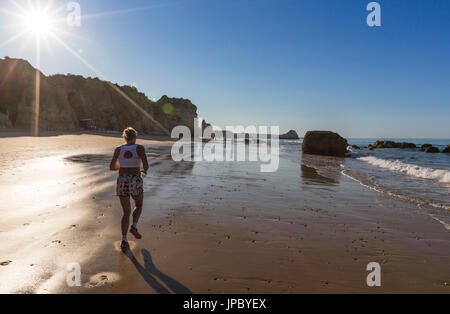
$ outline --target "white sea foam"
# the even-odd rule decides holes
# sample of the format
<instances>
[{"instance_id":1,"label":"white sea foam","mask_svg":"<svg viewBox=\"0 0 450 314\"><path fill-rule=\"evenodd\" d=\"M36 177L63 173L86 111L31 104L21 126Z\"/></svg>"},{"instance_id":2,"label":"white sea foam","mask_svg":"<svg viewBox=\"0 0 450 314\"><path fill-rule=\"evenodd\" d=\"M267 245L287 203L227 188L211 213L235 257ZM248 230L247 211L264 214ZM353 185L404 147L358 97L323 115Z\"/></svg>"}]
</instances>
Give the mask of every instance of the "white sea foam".
<instances>
[{"instance_id":1,"label":"white sea foam","mask_svg":"<svg viewBox=\"0 0 450 314\"><path fill-rule=\"evenodd\" d=\"M438 218L434 215L433 214L429 214L430 218L431 217L440 223L444 226L446 230L450 231L450 225L444 221Z\"/></svg>"},{"instance_id":2,"label":"white sea foam","mask_svg":"<svg viewBox=\"0 0 450 314\"><path fill-rule=\"evenodd\" d=\"M372 165L382 168L406 174L412 176L425 179L429 179L438 181L442 183L450 183L450 171L442 169L436 169L405 163L399 161L387 160L378 158L371 156L366 157L362 157L357 159L363 161L364 161Z\"/></svg>"},{"instance_id":3,"label":"white sea foam","mask_svg":"<svg viewBox=\"0 0 450 314\"><path fill-rule=\"evenodd\" d=\"M341 173L347 177L358 182L362 185L377 192L382 193L401 199L415 203L418 205L427 206L431 206L435 208L442 209L450 211L450 206L430 201L425 200L415 197L408 196L393 192L383 189L376 185L373 185L367 182L356 177L344 169Z\"/></svg>"}]
</instances>

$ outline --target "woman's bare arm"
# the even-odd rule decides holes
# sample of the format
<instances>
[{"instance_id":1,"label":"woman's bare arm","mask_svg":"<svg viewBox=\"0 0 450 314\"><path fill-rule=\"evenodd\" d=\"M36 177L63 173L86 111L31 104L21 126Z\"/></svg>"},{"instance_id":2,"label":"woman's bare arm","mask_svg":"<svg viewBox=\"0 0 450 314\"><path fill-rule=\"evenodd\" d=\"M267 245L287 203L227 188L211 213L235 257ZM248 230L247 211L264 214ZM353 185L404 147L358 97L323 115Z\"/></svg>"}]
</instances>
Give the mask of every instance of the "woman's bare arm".
<instances>
[{"instance_id":1,"label":"woman's bare arm","mask_svg":"<svg viewBox=\"0 0 450 314\"><path fill-rule=\"evenodd\" d=\"M117 147L115 150L113 157L110 164L110 170L112 171L116 171L120 169L120 167L117 163L118 157L119 159L120 151L120 147Z\"/></svg>"},{"instance_id":2,"label":"woman's bare arm","mask_svg":"<svg viewBox=\"0 0 450 314\"><path fill-rule=\"evenodd\" d=\"M142 160L144 173L147 173L149 166L148 162L147 157L144 146L140 145L139 145L137 149L137 151Z\"/></svg>"}]
</instances>

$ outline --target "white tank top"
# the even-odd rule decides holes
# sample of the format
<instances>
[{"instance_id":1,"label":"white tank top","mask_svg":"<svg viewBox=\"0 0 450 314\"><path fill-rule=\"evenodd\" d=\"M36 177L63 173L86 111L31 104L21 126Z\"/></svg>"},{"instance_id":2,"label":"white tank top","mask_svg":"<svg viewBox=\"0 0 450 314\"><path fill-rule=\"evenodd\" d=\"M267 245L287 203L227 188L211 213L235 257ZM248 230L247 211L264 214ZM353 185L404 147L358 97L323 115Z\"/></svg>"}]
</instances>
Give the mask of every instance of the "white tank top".
<instances>
[{"instance_id":1,"label":"white tank top","mask_svg":"<svg viewBox=\"0 0 450 314\"><path fill-rule=\"evenodd\" d=\"M141 159L137 153L137 149L138 145L136 144L134 145L128 146L123 144L120 148L119 163L120 167L125 168L139 168L141 163Z\"/></svg>"}]
</instances>

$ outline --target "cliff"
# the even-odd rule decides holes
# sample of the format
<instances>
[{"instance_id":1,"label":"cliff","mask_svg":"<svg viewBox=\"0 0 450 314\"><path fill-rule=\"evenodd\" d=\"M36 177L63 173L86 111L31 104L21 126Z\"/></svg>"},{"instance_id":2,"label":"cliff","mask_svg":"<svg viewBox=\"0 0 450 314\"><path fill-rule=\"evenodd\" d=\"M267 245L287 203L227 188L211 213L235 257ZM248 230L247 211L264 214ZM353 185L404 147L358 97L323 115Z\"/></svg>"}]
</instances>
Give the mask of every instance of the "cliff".
<instances>
[{"instance_id":1,"label":"cliff","mask_svg":"<svg viewBox=\"0 0 450 314\"><path fill-rule=\"evenodd\" d=\"M79 129L79 120L88 118L94 119L97 128L116 131L120 131L131 125L144 134L154 133L163 134L162 129L137 109L114 88L111 83L94 78L86 78L74 75L60 75L46 76L40 73L40 99L39 126L41 130L66 131ZM36 69L25 60L6 58L0 60L0 127L30 128L34 122L35 83L36 77ZM146 95L138 91L135 87L113 85L135 102L165 128L170 131L177 125L187 125L192 131L194 120L197 116L197 107L188 99L171 98L164 96L156 102L151 101Z\"/></svg>"}]
</instances>

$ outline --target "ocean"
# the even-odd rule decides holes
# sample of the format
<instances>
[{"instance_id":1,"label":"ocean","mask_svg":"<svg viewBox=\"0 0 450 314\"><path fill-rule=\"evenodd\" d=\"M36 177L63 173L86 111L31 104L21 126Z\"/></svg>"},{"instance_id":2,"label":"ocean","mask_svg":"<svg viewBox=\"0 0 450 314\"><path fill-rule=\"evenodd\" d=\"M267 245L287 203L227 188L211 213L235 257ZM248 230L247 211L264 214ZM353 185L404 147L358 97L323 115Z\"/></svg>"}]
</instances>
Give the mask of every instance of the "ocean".
<instances>
[{"instance_id":1,"label":"ocean","mask_svg":"<svg viewBox=\"0 0 450 314\"><path fill-rule=\"evenodd\" d=\"M420 208L429 211L430 215L450 230L450 222L448 216L450 212L450 154L439 153L435 154L429 154L417 150L403 149L384 149L368 150L368 145L373 144L376 139L348 139L349 144L361 147L361 149L351 149L350 156L339 161L340 172L347 177L358 182L364 186L377 192L416 204ZM312 167L322 176L332 178L337 169L335 162L317 162L322 158L309 156L302 159L302 165ZM398 142L407 142L414 143L419 147L424 144L430 144L442 150L450 143L450 139L382 139ZM295 156L301 149L302 140L297 141L281 141L279 149Z\"/></svg>"}]
</instances>

